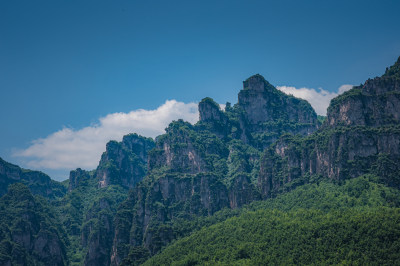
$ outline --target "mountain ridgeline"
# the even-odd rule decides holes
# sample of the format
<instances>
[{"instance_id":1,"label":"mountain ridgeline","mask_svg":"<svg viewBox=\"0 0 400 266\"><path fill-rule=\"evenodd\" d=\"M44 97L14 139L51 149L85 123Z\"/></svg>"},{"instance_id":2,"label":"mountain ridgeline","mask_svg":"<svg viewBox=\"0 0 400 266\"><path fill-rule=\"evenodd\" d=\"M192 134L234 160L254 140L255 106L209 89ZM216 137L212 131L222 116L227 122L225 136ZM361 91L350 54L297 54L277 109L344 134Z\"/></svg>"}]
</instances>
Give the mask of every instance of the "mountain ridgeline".
<instances>
[{"instance_id":1,"label":"mountain ridgeline","mask_svg":"<svg viewBox=\"0 0 400 266\"><path fill-rule=\"evenodd\" d=\"M400 233L399 226L400 212L400 58L380 77L370 79L333 99L328 109L327 116L321 123L311 105L307 101L282 93L258 74L244 81L236 104L226 103L224 110L210 98L204 98L199 104L199 121L194 125L181 120L171 122L165 133L154 140L134 134L124 136L122 142L112 141L108 143L97 168L91 171L78 169L71 171L69 181L61 183L55 182L43 173L25 170L0 159L0 212L13 218L1 220L0 265L10 265L28 263L39 265L147 265L245 264L313 264L323 261L335 264L369 263L392 264L400 259ZM16 215L27 211L17 203L16 190L23 191L36 214L23 215L17 219ZM55 225L48 229L49 221ZM47 248L48 243L57 249ZM42 213L48 209L48 217Z\"/></svg>"}]
</instances>

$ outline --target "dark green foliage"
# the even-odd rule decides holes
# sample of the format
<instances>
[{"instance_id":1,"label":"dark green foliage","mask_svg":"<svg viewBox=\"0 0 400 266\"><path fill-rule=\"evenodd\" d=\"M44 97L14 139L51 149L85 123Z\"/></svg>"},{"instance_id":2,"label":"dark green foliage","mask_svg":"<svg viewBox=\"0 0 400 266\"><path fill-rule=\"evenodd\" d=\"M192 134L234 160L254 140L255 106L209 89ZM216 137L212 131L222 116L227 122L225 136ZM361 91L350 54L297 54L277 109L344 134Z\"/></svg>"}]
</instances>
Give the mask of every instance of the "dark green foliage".
<instances>
[{"instance_id":1,"label":"dark green foliage","mask_svg":"<svg viewBox=\"0 0 400 266\"><path fill-rule=\"evenodd\" d=\"M319 264L322 260L327 264L371 264L393 264L399 259L400 243L400 208L400 195L398 190L391 189L377 183L375 176L365 176L350 180L341 186L325 181L300 187L293 191L263 202L256 202L241 210L220 212L211 217L193 221L193 227L199 230L167 247L163 252L150 259L145 265L185 265L189 262L196 264L240 265L293 264ZM229 218L222 222L218 217Z\"/></svg>"},{"instance_id":2,"label":"dark green foliage","mask_svg":"<svg viewBox=\"0 0 400 266\"><path fill-rule=\"evenodd\" d=\"M17 166L7 162L0 158L0 196L4 195L7 191L8 185L18 182L23 183L27 185L33 194L40 195L46 198L54 200L55 199L60 198L65 195L67 189L64 185L59 182L53 180L48 176L42 172L23 169Z\"/></svg>"},{"instance_id":3,"label":"dark green foliage","mask_svg":"<svg viewBox=\"0 0 400 266\"><path fill-rule=\"evenodd\" d=\"M389 68L386 68L385 75L384 73L383 77L394 77L400 79L400 56L397 61L394 65Z\"/></svg>"},{"instance_id":4,"label":"dark green foliage","mask_svg":"<svg viewBox=\"0 0 400 266\"><path fill-rule=\"evenodd\" d=\"M68 255L71 265L81 265L85 258L88 246L91 240L95 239L110 249L112 244L112 233L106 234L104 230L105 222L111 222L110 226L112 230L112 221L119 203L125 199L127 194L127 189L116 185L112 185L105 188L98 188L98 180L93 176L94 172L91 172L91 177L81 181L78 187L77 187L60 200L54 203L57 207L58 214L68 234L70 244L68 248ZM107 201L107 208L103 209L100 206L101 203ZM96 239L99 235L107 239Z\"/></svg>"},{"instance_id":5,"label":"dark green foliage","mask_svg":"<svg viewBox=\"0 0 400 266\"><path fill-rule=\"evenodd\" d=\"M9 185L8 192L0 200L0 265L7 265L8 262L11 265L67 265L68 261L66 251L68 243L67 235L53 207L48 204L47 201L39 196L33 196L27 187L20 183Z\"/></svg>"},{"instance_id":6,"label":"dark green foliage","mask_svg":"<svg viewBox=\"0 0 400 266\"><path fill-rule=\"evenodd\" d=\"M338 183L328 179L323 179L311 184L306 184L301 186L290 192L278 195L276 198L254 203L249 205L249 209L254 210L266 208L275 209L286 211L302 208L309 209L316 209L326 211L340 209L344 209L352 207L364 207L362 206L373 207L383 206L392 207L400 207L400 195L399 190L387 187L383 184L381 184L379 178L373 175L365 175L356 178L347 180L342 184Z\"/></svg>"},{"instance_id":7,"label":"dark green foliage","mask_svg":"<svg viewBox=\"0 0 400 266\"><path fill-rule=\"evenodd\" d=\"M149 251L145 248L141 246L134 246L136 247L132 247L127 258L126 258L122 261L121 266L133 266L140 265L146 261L150 256L150 255Z\"/></svg>"},{"instance_id":8,"label":"dark green foliage","mask_svg":"<svg viewBox=\"0 0 400 266\"><path fill-rule=\"evenodd\" d=\"M326 116L317 115L318 122L322 125L326 119Z\"/></svg>"},{"instance_id":9,"label":"dark green foliage","mask_svg":"<svg viewBox=\"0 0 400 266\"><path fill-rule=\"evenodd\" d=\"M215 265L232 265L307 264L317 264L323 262L327 264L395 264L399 260L400 242L400 214L399 209L379 208L381 209L334 211L326 213L314 210L301 210L286 212L274 210L262 210L254 212L249 212L238 217L232 218L222 223L201 230L190 237L182 239L166 249L160 256L156 256L144 265L185 265L189 262L193 265L209 263Z\"/></svg>"},{"instance_id":10,"label":"dark green foliage","mask_svg":"<svg viewBox=\"0 0 400 266\"><path fill-rule=\"evenodd\" d=\"M400 158L398 157L391 156L390 154L379 154L375 159L370 168L370 172L376 175L376 176L380 176L383 182L393 187L400 187Z\"/></svg>"},{"instance_id":11,"label":"dark green foliage","mask_svg":"<svg viewBox=\"0 0 400 266\"><path fill-rule=\"evenodd\" d=\"M331 101L327 111L328 113L332 112L332 111L343 103L350 98L356 99L362 96L362 87L360 86L354 86L353 88L334 98Z\"/></svg>"}]
</instances>

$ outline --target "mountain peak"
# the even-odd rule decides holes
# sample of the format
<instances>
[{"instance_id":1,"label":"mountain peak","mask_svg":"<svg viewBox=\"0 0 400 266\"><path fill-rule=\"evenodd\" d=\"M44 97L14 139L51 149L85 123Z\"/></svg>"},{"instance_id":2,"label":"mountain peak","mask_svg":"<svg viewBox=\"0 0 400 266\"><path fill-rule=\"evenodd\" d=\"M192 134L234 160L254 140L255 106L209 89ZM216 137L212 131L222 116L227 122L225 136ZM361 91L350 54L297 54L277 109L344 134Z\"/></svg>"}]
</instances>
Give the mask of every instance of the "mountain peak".
<instances>
[{"instance_id":1,"label":"mountain peak","mask_svg":"<svg viewBox=\"0 0 400 266\"><path fill-rule=\"evenodd\" d=\"M274 86L272 85L267 81L265 79L262 75L258 74L256 74L246 79L243 83L243 89L247 90L264 91L265 88L274 88Z\"/></svg>"}]
</instances>

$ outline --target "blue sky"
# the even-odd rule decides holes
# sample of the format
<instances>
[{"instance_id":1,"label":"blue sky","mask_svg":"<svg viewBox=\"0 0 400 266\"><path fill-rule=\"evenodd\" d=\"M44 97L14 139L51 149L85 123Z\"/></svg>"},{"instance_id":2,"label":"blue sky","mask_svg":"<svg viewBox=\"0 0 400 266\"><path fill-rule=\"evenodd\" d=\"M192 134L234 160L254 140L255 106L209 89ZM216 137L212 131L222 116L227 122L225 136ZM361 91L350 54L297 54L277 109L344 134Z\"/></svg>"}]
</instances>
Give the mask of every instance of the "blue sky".
<instances>
[{"instance_id":1,"label":"blue sky","mask_svg":"<svg viewBox=\"0 0 400 266\"><path fill-rule=\"evenodd\" d=\"M400 56L399 1L98 1L0 1L0 87L1 93L0 116L0 157L27 168L42 170L59 180L67 177L68 170L79 165L71 159L75 150L62 154L73 144L91 143L90 136L102 143L108 138L119 138L122 133L133 130L152 136L160 134L168 119L175 119L180 116L194 123L196 114L191 103L195 103L208 96L223 104L227 101L235 103L243 80L258 72L276 86L313 89L323 88L325 94L335 95L343 84L357 85L368 79L379 75ZM94 161L98 162L102 148L90 149L91 163L83 163L82 168L91 168ZM57 140L70 139L51 152L45 149L57 146ZM57 162L46 161L56 153L60 156ZM34 156L35 151L42 154L39 159ZM161 113L166 114L160 122Z\"/></svg>"}]
</instances>

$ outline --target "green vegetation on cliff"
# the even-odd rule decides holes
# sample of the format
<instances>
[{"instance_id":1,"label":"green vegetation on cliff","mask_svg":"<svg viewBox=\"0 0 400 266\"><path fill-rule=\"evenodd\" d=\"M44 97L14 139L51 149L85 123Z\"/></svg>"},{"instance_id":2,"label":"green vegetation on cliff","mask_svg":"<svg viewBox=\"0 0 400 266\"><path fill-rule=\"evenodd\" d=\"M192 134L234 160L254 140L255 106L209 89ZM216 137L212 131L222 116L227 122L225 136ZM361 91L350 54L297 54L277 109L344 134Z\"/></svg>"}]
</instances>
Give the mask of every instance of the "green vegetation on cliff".
<instances>
[{"instance_id":1,"label":"green vegetation on cliff","mask_svg":"<svg viewBox=\"0 0 400 266\"><path fill-rule=\"evenodd\" d=\"M116 211L117 206L126 198L127 193L127 189L121 186L115 185L111 185L105 188L99 188L97 179L93 177L93 172L91 177L80 182L79 186L75 188L62 199L54 203L56 206L59 216L64 227L68 234L69 241L68 252L68 256L71 265L82 265L86 258L90 242L95 241L103 248L110 252L112 240L111 231L113 230L112 221ZM103 235L104 239L98 239L99 235ZM107 255L104 263L108 264ZM108 232L104 231L107 226Z\"/></svg>"},{"instance_id":2,"label":"green vegetation on cliff","mask_svg":"<svg viewBox=\"0 0 400 266\"><path fill-rule=\"evenodd\" d=\"M0 265L68 265L67 253L68 239L65 231L54 208L43 198L39 196L33 196L29 190L24 184L18 183L9 185L8 191L4 196L0 198Z\"/></svg>"},{"instance_id":3,"label":"green vegetation on cliff","mask_svg":"<svg viewBox=\"0 0 400 266\"><path fill-rule=\"evenodd\" d=\"M34 171L26 169L21 168L18 166L5 161L0 157L0 196L4 195L7 191L8 185L16 183L22 183L28 186L31 192L36 195L40 195L44 197L52 200L63 197L66 192L66 187L62 184L58 182L53 180L47 175L39 171Z\"/></svg>"},{"instance_id":4,"label":"green vegetation on cliff","mask_svg":"<svg viewBox=\"0 0 400 266\"><path fill-rule=\"evenodd\" d=\"M389 68L387 68L384 75L382 76L387 77L394 77L400 79L400 57L399 57L394 65Z\"/></svg>"}]
</instances>

